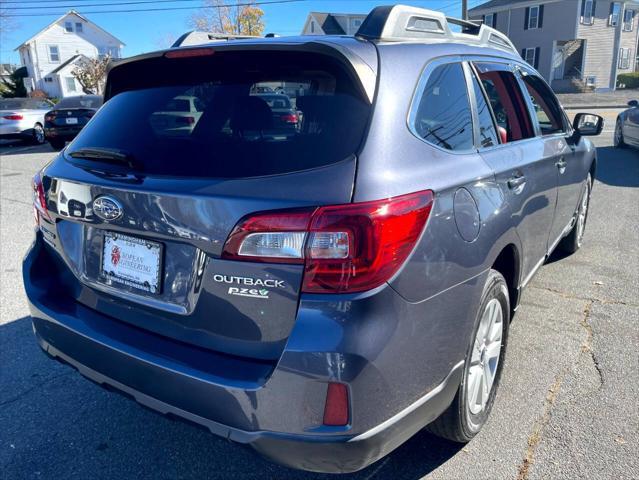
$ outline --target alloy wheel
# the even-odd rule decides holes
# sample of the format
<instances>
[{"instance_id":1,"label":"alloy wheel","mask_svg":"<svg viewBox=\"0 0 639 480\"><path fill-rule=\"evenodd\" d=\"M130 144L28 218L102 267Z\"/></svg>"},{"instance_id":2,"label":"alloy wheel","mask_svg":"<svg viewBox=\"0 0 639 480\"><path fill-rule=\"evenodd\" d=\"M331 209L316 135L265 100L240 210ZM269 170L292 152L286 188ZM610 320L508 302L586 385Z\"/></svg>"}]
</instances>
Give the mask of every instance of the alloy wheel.
<instances>
[{"instance_id":1,"label":"alloy wheel","mask_svg":"<svg viewBox=\"0 0 639 480\"><path fill-rule=\"evenodd\" d=\"M503 315L502 306L498 299L492 298L484 309L474 343L471 355L471 363L467 375L467 401L470 411L474 415L481 413L488 401L497 372L502 345L503 327Z\"/></svg>"}]
</instances>

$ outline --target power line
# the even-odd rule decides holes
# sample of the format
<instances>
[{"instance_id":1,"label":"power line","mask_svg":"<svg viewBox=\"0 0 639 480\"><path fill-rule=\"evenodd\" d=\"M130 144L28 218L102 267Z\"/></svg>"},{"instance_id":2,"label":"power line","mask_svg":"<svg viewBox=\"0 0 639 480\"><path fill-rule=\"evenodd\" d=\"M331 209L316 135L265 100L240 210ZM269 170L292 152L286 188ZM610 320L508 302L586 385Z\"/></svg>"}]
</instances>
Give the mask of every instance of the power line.
<instances>
[{"instance_id":1,"label":"power line","mask_svg":"<svg viewBox=\"0 0 639 480\"><path fill-rule=\"evenodd\" d=\"M50 9L57 8L75 8L96 7L109 6L109 7L125 5L133 5L153 3L164 3L187 2L199 2L202 0L138 0L134 1L129 1L105 3L74 5L57 5L49 7L41 5L35 6L5 7L10 11L17 10ZM0 6L3 3L8 3L6 2L0 2ZM55 0L58 2L61 0ZM73 0L77 2L79 0ZM26 1L21 3L27 3Z\"/></svg>"},{"instance_id":2,"label":"power line","mask_svg":"<svg viewBox=\"0 0 639 480\"><path fill-rule=\"evenodd\" d=\"M152 8L109 10L83 11L82 14L89 14L120 13L149 12L168 11L185 10L221 8L231 7L248 6L304 2L309 0L263 0L261 1L250 1L242 3L219 5L209 5L182 7L172 7ZM3 17L30 17L49 16L62 15L67 12L61 12L57 13L53 12L47 13L20 13L14 14L9 12Z\"/></svg>"}]
</instances>

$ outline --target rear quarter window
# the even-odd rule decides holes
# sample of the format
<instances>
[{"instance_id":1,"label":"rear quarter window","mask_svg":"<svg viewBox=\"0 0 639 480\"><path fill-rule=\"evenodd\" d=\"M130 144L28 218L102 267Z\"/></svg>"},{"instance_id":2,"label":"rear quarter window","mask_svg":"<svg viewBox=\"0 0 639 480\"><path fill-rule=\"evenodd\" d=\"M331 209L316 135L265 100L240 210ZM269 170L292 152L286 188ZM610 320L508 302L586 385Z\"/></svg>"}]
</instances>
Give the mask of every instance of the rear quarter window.
<instances>
[{"instance_id":1,"label":"rear quarter window","mask_svg":"<svg viewBox=\"0 0 639 480\"><path fill-rule=\"evenodd\" d=\"M418 92L418 101L416 110L411 114L411 130L420 138L429 143L444 149L454 151L460 151L472 149L474 145L472 117L464 72L461 63L450 63L435 67L430 73L422 90Z\"/></svg>"}]
</instances>

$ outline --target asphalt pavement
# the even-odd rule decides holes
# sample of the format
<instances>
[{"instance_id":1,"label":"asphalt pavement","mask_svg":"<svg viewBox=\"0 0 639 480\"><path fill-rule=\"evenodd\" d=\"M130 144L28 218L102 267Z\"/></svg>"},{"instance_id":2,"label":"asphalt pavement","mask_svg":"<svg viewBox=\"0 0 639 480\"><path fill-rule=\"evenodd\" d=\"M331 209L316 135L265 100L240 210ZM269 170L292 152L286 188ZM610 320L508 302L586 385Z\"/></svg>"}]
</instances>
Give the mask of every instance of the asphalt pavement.
<instances>
[{"instance_id":1,"label":"asphalt pavement","mask_svg":"<svg viewBox=\"0 0 639 480\"><path fill-rule=\"evenodd\" d=\"M339 477L346 479L578 479L639 479L639 188L639 152L611 148L615 112L607 112L608 128L596 141L599 147L599 165L583 249L571 257L553 256L533 280L513 321L502 383L488 425L470 444L463 446L444 441L421 432L390 455L359 473ZM164 418L95 385L70 368L51 361L40 352L33 337L21 280L21 260L33 237L30 181L33 173L56 155L49 147L3 146L0 150L0 479L17 479L323 479L335 476L308 474L273 465L247 450L191 426Z\"/></svg>"}]
</instances>

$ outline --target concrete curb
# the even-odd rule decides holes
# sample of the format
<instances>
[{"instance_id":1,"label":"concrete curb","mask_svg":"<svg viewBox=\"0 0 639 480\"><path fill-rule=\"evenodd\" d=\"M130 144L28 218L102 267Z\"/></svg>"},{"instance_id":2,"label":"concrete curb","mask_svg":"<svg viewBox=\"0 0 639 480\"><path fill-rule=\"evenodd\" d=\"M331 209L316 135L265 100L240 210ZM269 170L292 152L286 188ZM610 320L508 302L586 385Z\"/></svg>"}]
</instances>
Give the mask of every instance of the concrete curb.
<instances>
[{"instance_id":1,"label":"concrete curb","mask_svg":"<svg viewBox=\"0 0 639 480\"><path fill-rule=\"evenodd\" d=\"M562 104L563 108L567 110L572 110L595 109L625 109L630 108L627 104L619 105L593 105L589 104L583 105L570 105Z\"/></svg>"}]
</instances>

